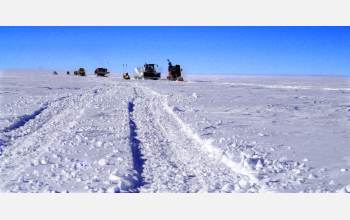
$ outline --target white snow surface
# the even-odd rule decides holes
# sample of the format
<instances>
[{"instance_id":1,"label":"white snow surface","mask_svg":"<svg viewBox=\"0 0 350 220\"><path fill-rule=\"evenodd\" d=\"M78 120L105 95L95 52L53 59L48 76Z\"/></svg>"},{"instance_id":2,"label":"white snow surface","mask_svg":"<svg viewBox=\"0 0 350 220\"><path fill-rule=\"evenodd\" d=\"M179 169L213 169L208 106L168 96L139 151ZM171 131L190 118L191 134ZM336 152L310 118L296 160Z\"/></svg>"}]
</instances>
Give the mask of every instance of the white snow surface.
<instances>
[{"instance_id":1,"label":"white snow surface","mask_svg":"<svg viewBox=\"0 0 350 220\"><path fill-rule=\"evenodd\" d=\"M256 76L204 77L196 76L190 77L184 82L133 80L126 81L116 77L101 78L93 76L82 77L36 73L12 73L0 74L0 192L7 192L349 192L350 176L350 79L345 77L278 77Z\"/></svg>"}]
</instances>

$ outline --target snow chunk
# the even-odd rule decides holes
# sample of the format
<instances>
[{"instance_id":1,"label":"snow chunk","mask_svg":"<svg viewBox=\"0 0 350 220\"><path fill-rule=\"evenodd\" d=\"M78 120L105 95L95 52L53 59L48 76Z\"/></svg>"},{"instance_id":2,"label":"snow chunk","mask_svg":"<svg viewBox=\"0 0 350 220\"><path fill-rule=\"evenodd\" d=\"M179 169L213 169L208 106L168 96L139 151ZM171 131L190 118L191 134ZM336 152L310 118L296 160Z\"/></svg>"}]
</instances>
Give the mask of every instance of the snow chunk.
<instances>
[{"instance_id":1,"label":"snow chunk","mask_svg":"<svg viewBox=\"0 0 350 220\"><path fill-rule=\"evenodd\" d=\"M240 185L238 186L245 188L248 184L248 182L246 180L242 179L241 179L238 184Z\"/></svg>"},{"instance_id":2,"label":"snow chunk","mask_svg":"<svg viewBox=\"0 0 350 220\"><path fill-rule=\"evenodd\" d=\"M256 165L255 166L256 171L257 170L261 170L263 168L263 164L261 160L259 159Z\"/></svg>"},{"instance_id":3,"label":"snow chunk","mask_svg":"<svg viewBox=\"0 0 350 220\"><path fill-rule=\"evenodd\" d=\"M101 141L97 141L96 144L97 147L101 147L103 143Z\"/></svg>"},{"instance_id":4,"label":"snow chunk","mask_svg":"<svg viewBox=\"0 0 350 220\"><path fill-rule=\"evenodd\" d=\"M258 133L258 136L262 137L267 136L269 135L262 133Z\"/></svg>"},{"instance_id":5,"label":"snow chunk","mask_svg":"<svg viewBox=\"0 0 350 220\"><path fill-rule=\"evenodd\" d=\"M35 160L32 161L31 165L34 166L38 166L39 165L39 161L35 159Z\"/></svg>"},{"instance_id":6,"label":"snow chunk","mask_svg":"<svg viewBox=\"0 0 350 220\"><path fill-rule=\"evenodd\" d=\"M106 192L109 193L113 193L118 192L119 188L115 186L110 186L107 190Z\"/></svg>"},{"instance_id":7,"label":"snow chunk","mask_svg":"<svg viewBox=\"0 0 350 220\"><path fill-rule=\"evenodd\" d=\"M100 159L98 162L99 165L101 166L105 166L107 164L107 160L105 159Z\"/></svg>"},{"instance_id":8,"label":"snow chunk","mask_svg":"<svg viewBox=\"0 0 350 220\"><path fill-rule=\"evenodd\" d=\"M42 165L46 165L47 163L47 162L46 158L42 158L40 161L41 166Z\"/></svg>"},{"instance_id":9,"label":"snow chunk","mask_svg":"<svg viewBox=\"0 0 350 220\"><path fill-rule=\"evenodd\" d=\"M109 179L111 183L118 184L121 182L121 177L120 177L115 174L110 174Z\"/></svg>"}]
</instances>

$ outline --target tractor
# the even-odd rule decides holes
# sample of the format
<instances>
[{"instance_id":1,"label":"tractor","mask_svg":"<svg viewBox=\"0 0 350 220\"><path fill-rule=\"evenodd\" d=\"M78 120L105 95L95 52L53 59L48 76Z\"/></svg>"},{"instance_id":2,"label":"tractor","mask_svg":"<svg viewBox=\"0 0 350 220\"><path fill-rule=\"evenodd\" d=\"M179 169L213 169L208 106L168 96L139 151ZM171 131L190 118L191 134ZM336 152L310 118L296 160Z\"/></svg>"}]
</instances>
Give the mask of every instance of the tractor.
<instances>
[{"instance_id":1,"label":"tractor","mask_svg":"<svg viewBox=\"0 0 350 220\"><path fill-rule=\"evenodd\" d=\"M167 58L168 64L168 74L167 79L173 81L184 81L183 77L181 75L182 70L180 66L180 65L176 64L178 65L172 65L171 61L168 59Z\"/></svg>"},{"instance_id":2,"label":"tractor","mask_svg":"<svg viewBox=\"0 0 350 220\"><path fill-rule=\"evenodd\" d=\"M139 75L134 78L141 79L146 79L159 80L161 76L161 73L156 71L156 65L158 68L158 65L154 64L146 64L148 63L144 64L143 68L136 68L135 70L137 73Z\"/></svg>"},{"instance_id":3,"label":"tractor","mask_svg":"<svg viewBox=\"0 0 350 220\"><path fill-rule=\"evenodd\" d=\"M108 68L97 68L94 73L95 73L96 76L99 76L106 77L109 73L107 69Z\"/></svg>"},{"instance_id":4,"label":"tractor","mask_svg":"<svg viewBox=\"0 0 350 220\"><path fill-rule=\"evenodd\" d=\"M79 70L78 71L74 71L74 75L81 76L86 76L86 73L84 68L79 68Z\"/></svg>"}]
</instances>

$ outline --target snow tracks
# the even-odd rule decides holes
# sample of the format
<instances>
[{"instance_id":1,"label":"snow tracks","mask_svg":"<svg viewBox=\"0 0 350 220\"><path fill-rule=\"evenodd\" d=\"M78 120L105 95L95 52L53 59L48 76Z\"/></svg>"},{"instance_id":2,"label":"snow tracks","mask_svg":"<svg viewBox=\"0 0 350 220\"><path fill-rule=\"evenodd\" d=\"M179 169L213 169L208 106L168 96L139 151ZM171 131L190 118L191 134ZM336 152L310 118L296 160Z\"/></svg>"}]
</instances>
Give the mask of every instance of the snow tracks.
<instances>
[{"instance_id":1,"label":"snow tracks","mask_svg":"<svg viewBox=\"0 0 350 220\"><path fill-rule=\"evenodd\" d=\"M140 192L256 192L264 190L251 171L243 168L240 163L231 159L219 149L211 144L210 140L204 140L184 122L178 116L168 104L167 97L160 94L146 87L136 86L132 103L133 107L133 121L137 128L138 145L141 151L144 161L142 173L145 182Z\"/></svg>"},{"instance_id":2,"label":"snow tracks","mask_svg":"<svg viewBox=\"0 0 350 220\"><path fill-rule=\"evenodd\" d=\"M48 101L31 114L21 117L11 125L1 132L7 137L0 162L0 191L19 192L81 192L85 191L96 192L111 192L132 191L134 187L133 180L134 173L131 161L128 133L128 112L126 108L128 99L126 90L111 84L106 84L93 88L85 89L80 93L74 94L52 101Z\"/></svg>"},{"instance_id":3,"label":"snow tracks","mask_svg":"<svg viewBox=\"0 0 350 220\"><path fill-rule=\"evenodd\" d=\"M142 82L116 82L112 81L77 93L62 97L56 100L48 100L31 113L20 117L9 126L3 129L2 133L7 138L1 141L0 146L5 149L0 157L0 187L1 191L20 192L183 192L258 192L265 191L265 184L258 180L254 171L243 166L240 161L236 161L219 148L213 145L211 141L201 138L191 127L182 120L176 109L168 104L167 96L158 93L148 87L142 86Z\"/></svg>"}]
</instances>

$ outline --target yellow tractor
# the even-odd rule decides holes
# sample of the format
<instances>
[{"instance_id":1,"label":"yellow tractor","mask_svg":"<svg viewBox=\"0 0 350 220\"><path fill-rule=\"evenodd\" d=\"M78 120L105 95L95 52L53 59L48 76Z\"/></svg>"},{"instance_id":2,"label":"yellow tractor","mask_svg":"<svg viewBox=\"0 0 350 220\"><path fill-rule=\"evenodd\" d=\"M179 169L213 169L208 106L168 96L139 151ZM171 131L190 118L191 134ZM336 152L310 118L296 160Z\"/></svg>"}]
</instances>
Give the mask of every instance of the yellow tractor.
<instances>
[{"instance_id":1,"label":"yellow tractor","mask_svg":"<svg viewBox=\"0 0 350 220\"><path fill-rule=\"evenodd\" d=\"M86 73L84 68L79 68L78 71L74 71L74 75L81 76L86 76Z\"/></svg>"}]
</instances>

